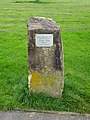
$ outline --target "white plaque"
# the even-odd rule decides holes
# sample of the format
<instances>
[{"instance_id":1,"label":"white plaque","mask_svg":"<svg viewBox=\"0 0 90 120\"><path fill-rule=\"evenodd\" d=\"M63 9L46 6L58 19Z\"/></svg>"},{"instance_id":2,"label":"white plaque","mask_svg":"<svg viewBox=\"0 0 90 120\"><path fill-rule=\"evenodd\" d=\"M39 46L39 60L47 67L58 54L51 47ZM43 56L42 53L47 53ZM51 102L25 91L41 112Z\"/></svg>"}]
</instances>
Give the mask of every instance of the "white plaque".
<instances>
[{"instance_id":1,"label":"white plaque","mask_svg":"<svg viewBox=\"0 0 90 120\"><path fill-rule=\"evenodd\" d=\"M37 47L51 47L53 44L53 34L35 34L35 43Z\"/></svg>"}]
</instances>

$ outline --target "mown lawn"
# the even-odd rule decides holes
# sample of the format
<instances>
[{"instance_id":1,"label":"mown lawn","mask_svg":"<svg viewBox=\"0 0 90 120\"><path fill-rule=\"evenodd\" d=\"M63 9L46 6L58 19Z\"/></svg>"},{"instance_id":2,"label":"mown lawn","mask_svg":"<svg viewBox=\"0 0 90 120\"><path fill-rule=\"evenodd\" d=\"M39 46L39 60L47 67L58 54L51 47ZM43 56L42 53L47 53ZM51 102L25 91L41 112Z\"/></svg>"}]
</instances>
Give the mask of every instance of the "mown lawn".
<instances>
[{"instance_id":1,"label":"mown lawn","mask_svg":"<svg viewBox=\"0 0 90 120\"><path fill-rule=\"evenodd\" d=\"M30 0L0 0L0 110L22 109L23 110L31 109L46 110L70 111L75 112L86 113L90 113L90 0L39 0L42 2L38 3L28 2ZM63 94L62 98L54 98L41 94L38 95L36 94L29 93L27 87L27 74L28 68L27 57L27 41L28 43L27 36L27 22L30 17L34 17L36 16L46 17L49 18L53 18L61 28L63 43L64 48L65 66L65 85Z\"/></svg>"}]
</instances>

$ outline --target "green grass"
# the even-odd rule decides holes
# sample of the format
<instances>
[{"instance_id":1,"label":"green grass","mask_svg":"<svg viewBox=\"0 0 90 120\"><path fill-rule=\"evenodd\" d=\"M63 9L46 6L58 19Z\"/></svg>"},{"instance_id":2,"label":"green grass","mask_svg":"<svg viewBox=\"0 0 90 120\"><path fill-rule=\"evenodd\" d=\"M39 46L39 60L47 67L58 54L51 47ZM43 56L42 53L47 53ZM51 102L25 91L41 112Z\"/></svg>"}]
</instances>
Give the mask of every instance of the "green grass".
<instances>
[{"instance_id":1,"label":"green grass","mask_svg":"<svg viewBox=\"0 0 90 120\"><path fill-rule=\"evenodd\" d=\"M17 108L25 110L29 109L48 110L68 111L84 113L90 113L90 0L40 0L40 3L33 3L34 0L30 3L27 2L31 0L0 0L0 110L6 110L17 109ZM61 28L63 43L64 47L65 67L65 85L63 94L62 98L53 98L46 95L40 94L39 95L35 94L29 93L27 87L27 74L28 68L27 57L27 41L28 43L27 36L27 22L30 17L34 17L36 16L40 16L49 18L53 18Z\"/></svg>"}]
</instances>

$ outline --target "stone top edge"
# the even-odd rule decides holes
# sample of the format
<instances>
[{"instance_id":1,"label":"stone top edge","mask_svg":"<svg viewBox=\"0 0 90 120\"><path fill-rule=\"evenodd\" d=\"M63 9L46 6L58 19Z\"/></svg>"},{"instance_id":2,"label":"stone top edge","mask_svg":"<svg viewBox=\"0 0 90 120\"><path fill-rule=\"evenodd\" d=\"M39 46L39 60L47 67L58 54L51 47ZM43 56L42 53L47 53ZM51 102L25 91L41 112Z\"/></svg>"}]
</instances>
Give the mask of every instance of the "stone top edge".
<instances>
[{"instance_id":1,"label":"stone top edge","mask_svg":"<svg viewBox=\"0 0 90 120\"><path fill-rule=\"evenodd\" d=\"M49 18L41 17L33 17L35 18L30 18L27 24L29 30L33 30L36 29L34 30L39 29L44 29L51 30L49 29L55 30L59 30L60 28L53 19Z\"/></svg>"}]
</instances>

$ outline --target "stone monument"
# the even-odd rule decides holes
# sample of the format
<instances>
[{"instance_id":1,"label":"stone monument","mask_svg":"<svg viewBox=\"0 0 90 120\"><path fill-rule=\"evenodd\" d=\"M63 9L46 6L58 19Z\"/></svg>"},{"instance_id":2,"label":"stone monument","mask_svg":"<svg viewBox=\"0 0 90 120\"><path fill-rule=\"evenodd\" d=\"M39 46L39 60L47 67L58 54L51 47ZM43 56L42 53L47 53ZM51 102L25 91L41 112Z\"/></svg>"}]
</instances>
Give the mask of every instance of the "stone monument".
<instances>
[{"instance_id":1,"label":"stone monument","mask_svg":"<svg viewBox=\"0 0 90 120\"><path fill-rule=\"evenodd\" d=\"M27 26L28 28L28 65L29 63L28 70L28 86L31 91L34 92L40 93L41 92L49 95L55 97L62 96L63 89L64 85L64 67L63 52L62 41L61 39L60 28L53 20L48 18L48 19L40 17L34 17L36 18L31 18L28 22Z\"/></svg>"}]
</instances>

